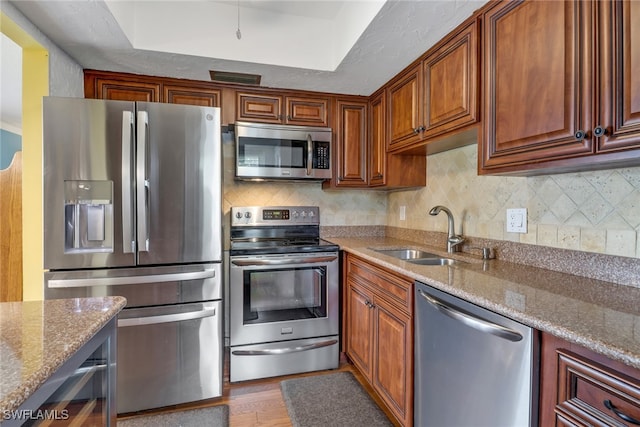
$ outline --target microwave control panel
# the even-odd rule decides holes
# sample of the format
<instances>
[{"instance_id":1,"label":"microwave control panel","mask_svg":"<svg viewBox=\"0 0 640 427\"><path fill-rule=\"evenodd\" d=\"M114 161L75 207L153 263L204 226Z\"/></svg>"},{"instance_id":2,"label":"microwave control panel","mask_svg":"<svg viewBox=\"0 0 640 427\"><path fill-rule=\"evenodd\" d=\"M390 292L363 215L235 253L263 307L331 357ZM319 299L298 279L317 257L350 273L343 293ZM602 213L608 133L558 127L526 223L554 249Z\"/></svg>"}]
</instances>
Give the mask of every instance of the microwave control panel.
<instances>
[{"instance_id":1,"label":"microwave control panel","mask_svg":"<svg viewBox=\"0 0 640 427\"><path fill-rule=\"evenodd\" d=\"M313 169L330 169L330 155L329 142L315 142L314 145L315 152L313 158Z\"/></svg>"}]
</instances>

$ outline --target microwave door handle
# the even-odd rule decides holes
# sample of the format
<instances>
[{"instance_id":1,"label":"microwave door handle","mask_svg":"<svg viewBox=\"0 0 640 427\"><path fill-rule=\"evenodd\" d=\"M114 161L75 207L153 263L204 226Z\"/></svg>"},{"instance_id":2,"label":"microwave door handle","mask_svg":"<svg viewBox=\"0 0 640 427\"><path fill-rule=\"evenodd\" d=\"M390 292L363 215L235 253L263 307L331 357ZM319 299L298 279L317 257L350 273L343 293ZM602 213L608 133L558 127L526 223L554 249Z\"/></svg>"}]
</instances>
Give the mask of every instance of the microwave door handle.
<instances>
[{"instance_id":1,"label":"microwave door handle","mask_svg":"<svg viewBox=\"0 0 640 427\"><path fill-rule=\"evenodd\" d=\"M149 182L146 175L146 161L148 126L148 113L145 111L138 111L137 116L137 154L136 183L137 199L138 225L137 230L138 252L148 252L149 248L148 225L148 190Z\"/></svg>"},{"instance_id":2,"label":"microwave door handle","mask_svg":"<svg viewBox=\"0 0 640 427\"><path fill-rule=\"evenodd\" d=\"M135 238L133 234L132 219L132 180L131 165L132 157L132 141L134 120L132 111L123 111L122 132L122 191L121 195L122 199L122 226L123 248L123 253L133 253L135 249Z\"/></svg>"},{"instance_id":3,"label":"microwave door handle","mask_svg":"<svg viewBox=\"0 0 640 427\"><path fill-rule=\"evenodd\" d=\"M307 170L306 172L307 176L310 176L312 172L313 154L313 142L311 134L307 134Z\"/></svg>"}]
</instances>

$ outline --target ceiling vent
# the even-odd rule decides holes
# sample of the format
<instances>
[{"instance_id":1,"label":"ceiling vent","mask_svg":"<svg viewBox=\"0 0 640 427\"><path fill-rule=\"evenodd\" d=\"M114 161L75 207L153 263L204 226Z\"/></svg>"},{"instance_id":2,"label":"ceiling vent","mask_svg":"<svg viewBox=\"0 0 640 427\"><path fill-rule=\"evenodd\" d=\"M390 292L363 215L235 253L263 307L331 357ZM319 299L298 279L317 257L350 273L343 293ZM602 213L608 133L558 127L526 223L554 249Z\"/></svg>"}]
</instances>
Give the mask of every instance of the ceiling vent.
<instances>
[{"instance_id":1,"label":"ceiling vent","mask_svg":"<svg viewBox=\"0 0 640 427\"><path fill-rule=\"evenodd\" d=\"M235 72L228 72L211 70L209 71L211 80L215 82L228 83L260 86L261 76L256 74L239 73Z\"/></svg>"}]
</instances>

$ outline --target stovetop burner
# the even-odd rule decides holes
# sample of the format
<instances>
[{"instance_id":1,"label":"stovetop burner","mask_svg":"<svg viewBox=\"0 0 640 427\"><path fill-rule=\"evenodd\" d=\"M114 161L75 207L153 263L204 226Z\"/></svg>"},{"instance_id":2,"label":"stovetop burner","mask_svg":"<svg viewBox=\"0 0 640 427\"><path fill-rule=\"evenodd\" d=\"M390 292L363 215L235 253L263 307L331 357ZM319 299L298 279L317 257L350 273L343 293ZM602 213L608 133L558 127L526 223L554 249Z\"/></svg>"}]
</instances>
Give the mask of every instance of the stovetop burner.
<instances>
[{"instance_id":1,"label":"stovetop burner","mask_svg":"<svg viewBox=\"0 0 640 427\"><path fill-rule=\"evenodd\" d=\"M306 206L302 207L232 207L231 212L231 240L230 255L276 254L297 252L304 253L331 251L337 251L340 247L319 238L319 208Z\"/></svg>"}]
</instances>

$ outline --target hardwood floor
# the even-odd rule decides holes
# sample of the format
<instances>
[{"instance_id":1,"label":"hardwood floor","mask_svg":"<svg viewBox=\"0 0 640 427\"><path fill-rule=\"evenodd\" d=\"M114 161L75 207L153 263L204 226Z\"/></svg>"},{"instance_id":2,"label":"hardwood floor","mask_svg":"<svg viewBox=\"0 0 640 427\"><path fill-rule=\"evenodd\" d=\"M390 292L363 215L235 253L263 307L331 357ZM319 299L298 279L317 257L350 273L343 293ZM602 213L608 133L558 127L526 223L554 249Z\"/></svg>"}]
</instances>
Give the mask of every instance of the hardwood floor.
<instances>
[{"instance_id":1,"label":"hardwood floor","mask_svg":"<svg viewBox=\"0 0 640 427\"><path fill-rule=\"evenodd\" d=\"M230 427L252 427L256 426L275 427L292 427L280 388L279 383L285 379L324 374L331 372L347 371L352 372L357 380L361 383L363 387L385 412L390 420L394 420L392 416L366 381L359 372L343 355L340 361L339 368L335 370L323 371L234 383L229 383L228 362L225 363L223 393L222 397L187 404L168 407L157 410L147 411L143 414L149 414L198 408L225 404L229 405L230 421ZM125 419L140 414L127 414L118 419ZM225 356L226 361L230 360Z\"/></svg>"}]
</instances>

